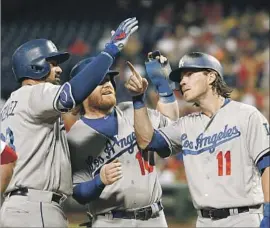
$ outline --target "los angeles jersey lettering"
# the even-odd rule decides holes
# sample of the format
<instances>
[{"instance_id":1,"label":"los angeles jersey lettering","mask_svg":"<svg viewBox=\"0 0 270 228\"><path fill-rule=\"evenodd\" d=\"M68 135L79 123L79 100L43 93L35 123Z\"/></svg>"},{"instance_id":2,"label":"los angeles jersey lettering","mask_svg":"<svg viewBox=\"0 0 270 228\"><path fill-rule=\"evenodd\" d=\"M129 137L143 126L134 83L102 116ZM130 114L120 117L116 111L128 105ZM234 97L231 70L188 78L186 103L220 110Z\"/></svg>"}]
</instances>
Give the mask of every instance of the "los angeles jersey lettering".
<instances>
[{"instance_id":1,"label":"los angeles jersey lettering","mask_svg":"<svg viewBox=\"0 0 270 228\"><path fill-rule=\"evenodd\" d=\"M263 194L261 186L260 174L256 166L259 159L269 151L269 125L263 115L254 107L234 101L230 101L229 103L220 109L216 115L212 119L201 113L192 114L179 119L178 121L169 126L159 129L161 133L170 146L172 153L182 152L185 166L187 166L186 173L189 183L189 188L194 201L194 205L197 209L206 207L221 208L254 205L263 203ZM234 116L232 113L238 113Z\"/></svg>"},{"instance_id":2,"label":"los angeles jersey lettering","mask_svg":"<svg viewBox=\"0 0 270 228\"><path fill-rule=\"evenodd\" d=\"M118 158L122 164L123 178L111 185L106 186L99 198L89 204L91 211L95 214L107 212L113 209L127 209L144 207L158 201L161 197L162 193L154 163L154 152L141 153L137 146L133 125L133 107L131 102L121 104L116 107L118 126L118 134L113 138L108 138L87 125L81 120L77 121L68 133L68 141L70 146L73 177L73 183L75 184L91 180L94 176L98 174L102 166ZM167 126L169 120L154 110L149 110L149 115L155 127Z\"/></svg>"}]
</instances>

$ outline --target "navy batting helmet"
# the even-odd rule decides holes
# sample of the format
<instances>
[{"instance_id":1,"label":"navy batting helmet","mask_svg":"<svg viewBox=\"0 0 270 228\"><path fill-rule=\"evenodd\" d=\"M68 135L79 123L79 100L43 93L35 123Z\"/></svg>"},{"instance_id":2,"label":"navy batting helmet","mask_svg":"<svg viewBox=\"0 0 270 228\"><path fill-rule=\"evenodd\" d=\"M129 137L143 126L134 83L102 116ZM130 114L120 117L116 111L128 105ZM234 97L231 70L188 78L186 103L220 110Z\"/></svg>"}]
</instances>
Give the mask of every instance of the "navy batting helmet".
<instances>
[{"instance_id":1,"label":"navy batting helmet","mask_svg":"<svg viewBox=\"0 0 270 228\"><path fill-rule=\"evenodd\" d=\"M52 41L44 39L36 39L27 42L22 45L18 48L17 48L12 57L12 69L14 73L16 79L19 83L25 78L29 78L38 80L43 78L47 76L50 72L50 65L48 61L54 61L58 64L65 62L70 57L69 53L65 52L59 52L58 50Z\"/></svg>"},{"instance_id":2,"label":"navy batting helmet","mask_svg":"<svg viewBox=\"0 0 270 228\"><path fill-rule=\"evenodd\" d=\"M86 58L78 62L72 69L70 73L70 78L72 78L80 72L91 62L96 58L94 57L88 57L90 58ZM114 80L114 76L118 75L119 73L118 71L110 70L107 73L107 75L111 76L110 77L111 82L114 88L116 89L116 85Z\"/></svg>"},{"instance_id":3,"label":"navy batting helmet","mask_svg":"<svg viewBox=\"0 0 270 228\"><path fill-rule=\"evenodd\" d=\"M219 61L214 57L208 54L199 52L192 52L185 55L180 59L179 64L179 68L175 70L172 71L169 76L170 80L174 81L179 83L181 80L181 73L183 70L190 69L209 69L213 70L217 72L222 79L223 77L223 69Z\"/></svg>"}]
</instances>

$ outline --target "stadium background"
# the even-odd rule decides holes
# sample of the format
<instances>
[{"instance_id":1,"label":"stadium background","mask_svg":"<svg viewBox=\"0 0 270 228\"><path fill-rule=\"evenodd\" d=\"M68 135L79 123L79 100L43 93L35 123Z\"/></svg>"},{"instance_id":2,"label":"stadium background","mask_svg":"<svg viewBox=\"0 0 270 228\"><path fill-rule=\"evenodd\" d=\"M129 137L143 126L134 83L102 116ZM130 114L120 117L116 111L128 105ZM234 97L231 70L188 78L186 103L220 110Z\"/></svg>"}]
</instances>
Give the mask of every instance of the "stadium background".
<instances>
[{"instance_id":1,"label":"stadium background","mask_svg":"<svg viewBox=\"0 0 270 228\"><path fill-rule=\"evenodd\" d=\"M14 79L11 68L11 55L17 47L28 40L36 38L45 38L50 39L62 50L67 50L72 54L72 58L62 65L63 71L62 82L66 81L71 68L83 57L96 55L102 49L109 38L111 29L116 28L121 21L127 17L136 16L139 20L139 30L130 40L128 45L119 57L114 65L120 72L117 82L117 102L131 100L123 85L129 73L124 61L130 60L146 78L144 63L147 52L158 48L169 59L173 68L177 67L180 57L186 52L195 50L209 53L217 57L223 63L226 82L235 89L231 98L256 106L269 119L269 5L268 1L259 0L255 1L187 1L183 0L175 1L141 0L103 0L95 1L79 0L75 1L63 0L36 1L32 0L2 0L1 53L1 104L19 86ZM164 160L158 159L157 164L164 193L163 200L170 227L188 227L194 225L195 212L193 208L186 183L183 164L180 155ZM86 219L83 207L76 204L73 200L69 200L65 206L69 219L73 225L82 222ZM181 116L197 110L194 107L184 102L180 94L176 92ZM151 107L155 107L157 96L151 84L147 92L147 101Z\"/></svg>"}]
</instances>

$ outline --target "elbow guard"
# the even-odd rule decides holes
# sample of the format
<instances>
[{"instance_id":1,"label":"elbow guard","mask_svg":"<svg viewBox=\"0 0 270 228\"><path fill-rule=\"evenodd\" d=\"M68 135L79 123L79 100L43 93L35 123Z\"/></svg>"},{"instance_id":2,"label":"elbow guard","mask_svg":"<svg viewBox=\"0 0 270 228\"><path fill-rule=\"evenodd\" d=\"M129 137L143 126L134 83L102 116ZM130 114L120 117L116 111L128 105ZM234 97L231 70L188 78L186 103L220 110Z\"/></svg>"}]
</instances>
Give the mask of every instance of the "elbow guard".
<instances>
[{"instance_id":1,"label":"elbow guard","mask_svg":"<svg viewBox=\"0 0 270 228\"><path fill-rule=\"evenodd\" d=\"M62 112L67 112L76 107L76 103L73 97L70 83L68 82L66 82L60 89L57 96L56 97L55 105L56 109Z\"/></svg>"}]
</instances>

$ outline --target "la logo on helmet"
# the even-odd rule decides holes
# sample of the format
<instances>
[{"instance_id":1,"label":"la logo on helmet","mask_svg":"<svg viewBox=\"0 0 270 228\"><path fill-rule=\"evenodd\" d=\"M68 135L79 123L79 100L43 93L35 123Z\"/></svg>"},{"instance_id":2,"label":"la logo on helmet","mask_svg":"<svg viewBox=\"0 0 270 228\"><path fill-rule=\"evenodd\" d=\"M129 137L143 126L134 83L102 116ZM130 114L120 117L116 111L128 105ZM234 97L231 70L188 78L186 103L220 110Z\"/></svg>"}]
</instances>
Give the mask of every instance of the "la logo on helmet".
<instances>
[{"instance_id":1,"label":"la logo on helmet","mask_svg":"<svg viewBox=\"0 0 270 228\"><path fill-rule=\"evenodd\" d=\"M179 63L179 67L183 67L184 66L184 62L183 58L182 58Z\"/></svg>"}]
</instances>

